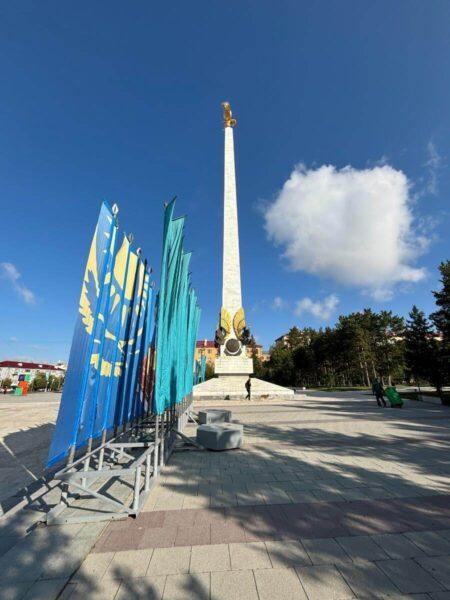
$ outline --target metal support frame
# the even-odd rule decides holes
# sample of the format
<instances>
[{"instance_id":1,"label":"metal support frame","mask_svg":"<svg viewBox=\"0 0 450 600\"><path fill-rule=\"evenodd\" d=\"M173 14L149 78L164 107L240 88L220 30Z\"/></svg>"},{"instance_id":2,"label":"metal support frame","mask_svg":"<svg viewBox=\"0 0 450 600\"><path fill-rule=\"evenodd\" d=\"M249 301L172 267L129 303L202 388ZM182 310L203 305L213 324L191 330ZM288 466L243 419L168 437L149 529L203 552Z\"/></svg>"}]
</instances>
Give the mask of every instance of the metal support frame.
<instances>
[{"instance_id":1,"label":"metal support frame","mask_svg":"<svg viewBox=\"0 0 450 600\"><path fill-rule=\"evenodd\" d=\"M99 447L92 449L92 440L84 454L75 460L71 457L71 462L54 474L54 479L60 482L61 492L60 502L46 514L46 524L91 522L125 518L129 516L137 516L144 506L160 470L164 465L173 451L177 437L188 439L182 433L192 406L192 396L189 396L179 405L168 410L162 415L152 415L135 424L125 431L106 442L103 434ZM76 503L71 504L70 499L84 497L102 501L108 508L98 510L97 514L79 515L70 515L66 509L76 507ZM109 489L114 481L125 477L127 482L132 488L128 498L123 502L111 497Z\"/></svg>"}]
</instances>

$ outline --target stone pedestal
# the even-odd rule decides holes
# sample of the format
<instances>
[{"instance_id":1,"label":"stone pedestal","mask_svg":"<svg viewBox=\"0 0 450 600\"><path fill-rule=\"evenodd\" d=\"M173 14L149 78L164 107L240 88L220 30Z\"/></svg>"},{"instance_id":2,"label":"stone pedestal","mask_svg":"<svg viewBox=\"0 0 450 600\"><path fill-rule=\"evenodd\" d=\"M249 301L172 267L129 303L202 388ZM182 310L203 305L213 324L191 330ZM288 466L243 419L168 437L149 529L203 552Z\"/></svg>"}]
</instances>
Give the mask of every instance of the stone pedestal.
<instances>
[{"instance_id":1,"label":"stone pedestal","mask_svg":"<svg viewBox=\"0 0 450 600\"><path fill-rule=\"evenodd\" d=\"M235 400L244 400L247 394L245 384L248 379L248 375L223 375L209 380L194 386L193 391L193 395L194 399ZM253 377L251 377L251 400L267 400L279 398L286 398L293 397L294 390L280 386Z\"/></svg>"},{"instance_id":2,"label":"stone pedestal","mask_svg":"<svg viewBox=\"0 0 450 600\"><path fill-rule=\"evenodd\" d=\"M244 355L236 356L229 356L223 355L216 358L214 370L216 375L242 375L247 376L253 373L253 360Z\"/></svg>"}]
</instances>

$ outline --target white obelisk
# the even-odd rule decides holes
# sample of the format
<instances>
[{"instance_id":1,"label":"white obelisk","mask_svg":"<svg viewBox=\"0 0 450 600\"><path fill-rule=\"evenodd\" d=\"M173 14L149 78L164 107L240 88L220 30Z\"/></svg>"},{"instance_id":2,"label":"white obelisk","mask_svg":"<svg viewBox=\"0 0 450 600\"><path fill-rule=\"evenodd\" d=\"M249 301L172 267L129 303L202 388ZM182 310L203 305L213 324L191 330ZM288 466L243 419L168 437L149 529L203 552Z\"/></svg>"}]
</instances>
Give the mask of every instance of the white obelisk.
<instances>
[{"instance_id":1,"label":"white obelisk","mask_svg":"<svg viewBox=\"0 0 450 600\"><path fill-rule=\"evenodd\" d=\"M223 233L223 270L222 293L222 307L226 309L233 317L242 306L240 263L237 201L235 167L234 148L233 127L227 124L224 129L224 210Z\"/></svg>"},{"instance_id":2,"label":"white obelisk","mask_svg":"<svg viewBox=\"0 0 450 600\"><path fill-rule=\"evenodd\" d=\"M233 130L237 122L232 117L231 108L228 102L222 104L224 111L224 214L223 239L222 303L220 321L220 325L225 333L225 341L220 347L220 354L215 363L215 373L222 376L233 375L248 376L253 370L253 360L247 357L246 346L241 342L242 328L245 324L245 317L242 303L239 240L237 200Z\"/></svg>"},{"instance_id":3,"label":"white obelisk","mask_svg":"<svg viewBox=\"0 0 450 600\"><path fill-rule=\"evenodd\" d=\"M245 317L242 302L238 222L233 129L237 122L232 117L231 109L228 102L222 104L224 111L224 213L223 240L222 304L218 331L216 333L216 342L219 348L219 354L214 363L215 377L194 386L193 396L197 398L219 398L223 399L244 398L247 394L245 385L249 375L253 373L253 360L247 356L248 331L245 324ZM252 398L288 397L293 395L294 391L256 378L252 378Z\"/></svg>"}]
</instances>

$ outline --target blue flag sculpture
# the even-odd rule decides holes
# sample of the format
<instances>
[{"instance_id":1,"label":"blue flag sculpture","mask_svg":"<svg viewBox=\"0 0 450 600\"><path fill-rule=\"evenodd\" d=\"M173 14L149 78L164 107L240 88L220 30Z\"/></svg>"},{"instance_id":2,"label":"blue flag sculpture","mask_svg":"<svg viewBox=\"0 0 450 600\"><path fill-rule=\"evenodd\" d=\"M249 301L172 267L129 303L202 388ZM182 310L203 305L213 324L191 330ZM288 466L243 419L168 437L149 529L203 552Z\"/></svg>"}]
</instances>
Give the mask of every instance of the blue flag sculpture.
<instances>
[{"instance_id":1,"label":"blue flag sculpture","mask_svg":"<svg viewBox=\"0 0 450 600\"><path fill-rule=\"evenodd\" d=\"M143 396L139 387L139 358L145 350L140 347L149 338L143 333L152 327L147 318L152 312L151 308L153 292L146 263L138 255L126 235L119 236L116 214L108 205L103 203L91 245L82 285L77 319L71 349L67 374L54 435L50 449L47 466L55 464L72 452L111 429L120 426L143 413L144 409Z\"/></svg>"},{"instance_id":2,"label":"blue flag sculpture","mask_svg":"<svg viewBox=\"0 0 450 600\"><path fill-rule=\"evenodd\" d=\"M66 379L55 430L48 457L47 468L68 457L71 461L77 449L91 445L92 441L125 427L153 409L158 414L182 400L191 392L193 384L195 343L200 315L195 293L190 284L189 266L191 254L183 252L184 218L173 219L174 201L165 208L161 278L157 307L157 326L153 323L154 307L154 291L147 262L133 246L131 239L118 231L117 212L103 202L91 245L83 281Z\"/></svg>"}]
</instances>

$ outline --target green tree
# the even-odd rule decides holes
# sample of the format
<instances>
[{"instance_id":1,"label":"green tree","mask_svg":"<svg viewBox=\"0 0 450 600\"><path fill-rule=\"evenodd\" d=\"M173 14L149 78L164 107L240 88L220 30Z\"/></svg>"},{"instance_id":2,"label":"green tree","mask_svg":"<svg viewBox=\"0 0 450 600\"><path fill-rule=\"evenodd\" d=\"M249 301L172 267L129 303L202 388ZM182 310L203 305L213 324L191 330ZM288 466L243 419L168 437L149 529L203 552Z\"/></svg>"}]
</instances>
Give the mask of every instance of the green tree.
<instances>
[{"instance_id":1,"label":"green tree","mask_svg":"<svg viewBox=\"0 0 450 600\"><path fill-rule=\"evenodd\" d=\"M374 349L378 371L382 378L391 386L392 380L401 381L404 379L404 347L405 323L403 318L393 314L392 311L382 311L376 315L374 337Z\"/></svg>"},{"instance_id":2,"label":"green tree","mask_svg":"<svg viewBox=\"0 0 450 600\"><path fill-rule=\"evenodd\" d=\"M34 378L31 386L33 391L37 391L42 389L46 389L47 385L47 380L45 374L41 372L37 372Z\"/></svg>"},{"instance_id":3,"label":"green tree","mask_svg":"<svg viewBox=\"0 0 450 600\"><path fill-rule=\"evenodd\" d=\"M281 342L279 342L272 347L270 353L270 359L267 368L267 375L269 380L280 385L289 386L295 385L295 373L292 350Z\"/></svg>"},{"instance_id":4,"label":"green tree","mask_svg":"<svg viewBox=\"0 0 450 600\"><path fill-rule=\"evenodd\" d=\"M423 311L419 310L415 304L411 310L406 324L405 337L405 362L408 370L417 384L422 380L430 382L432 378L431 371L432 366L431 362L434 355L434 341L432 338L432 328Z\"/></svg>"},{"instance_id":5,"label":"green tree","mask_svg":"<svg viewBox=\"0 0 450 600\"><path fill-rule=\"evenodd\" d=\"M58 377L52 377L51 381L48 382L48 385L51 391L56 392L60 391L60 390L62 386L62 378Z\"/></svg>"},{"instance_id":6,"label":"green tree","mask_svg":"<svg viewBox=\"0 0 450 600\"><path fill-rule=\"evenodd\" d=\"M205 381L210 379L214 377L214 369L213 365L209 362L206 363L205 377Z\"/></svg>"},{"instance_id":7,"label":"green tree","mask_svg":"<svg viewBox=\"0 0 450 600\"><path fill-rule=\"evenodd\" d=\"M292 357L295 375L291 385L306 387L309 387L316 384L316 363L314 351L311 346L300 345L292 351Z\"/></svg>"},{"instance_id":8,"label":"green tree","mask_svg":"<svg viewBox=\"0 0 450 600\"><path fill-rule=\"evenodd\" d=\"M264 365L259 357L256 343L253 338L249 345L251 353L250 355L252 359L253 363L253 372L255 377L262 379L267 379L267 374L266 369Z\"/></svg>"},{"instance_id":9,"label":"green tree","mask_svg":"<svg viewBox=\"0 0 450 600\"><path fill-rule=\"evenodd\" d=\"M442 387L450 381L450 260L440 263L439 269L441 276L440 281L442 285L441 289L437 291L433 291L437 308L437 310L429 316L436 329L441 335L441 340L439 344L439 349L437 353L438 362L437 369L441 373L436 384L439 392L442 392Z\"/></svg>"},{"instance_id":10,"label":"green tree","mask_svg":"<svg viewBox=\"0 0 450 600\"><path fill-rule=\"evenodd\" d=\"M12 380L9 378L4 378L2 381L1 388L4 389L8 389L10 388L12 384Z\"/></svg>"}]
</instances>

